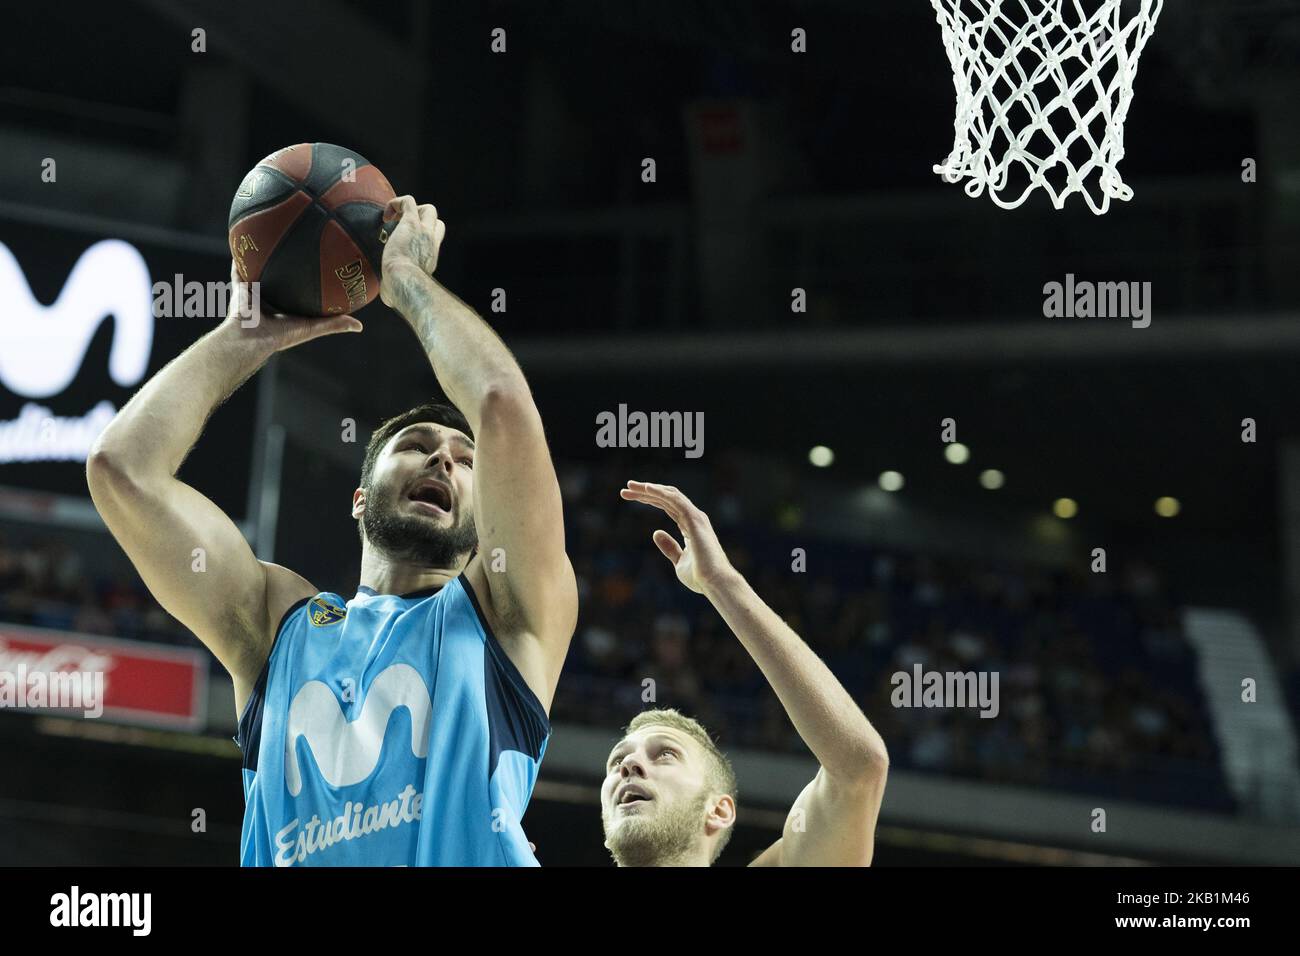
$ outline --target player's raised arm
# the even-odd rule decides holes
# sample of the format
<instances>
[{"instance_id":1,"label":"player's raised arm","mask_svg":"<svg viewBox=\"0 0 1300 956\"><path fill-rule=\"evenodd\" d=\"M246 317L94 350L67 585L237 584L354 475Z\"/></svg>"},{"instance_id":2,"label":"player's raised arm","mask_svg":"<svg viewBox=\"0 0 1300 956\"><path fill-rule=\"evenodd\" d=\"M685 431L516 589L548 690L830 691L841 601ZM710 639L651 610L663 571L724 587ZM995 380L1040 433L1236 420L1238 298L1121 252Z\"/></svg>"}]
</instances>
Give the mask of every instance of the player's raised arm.
<instances>
[{"instance_id":1,"label":"player's raised arm","mask_svg":"<svg viewBox=\"0 0 1300 956\"><path fill-rule=\"evenodd\" d=\"M761 600L727 558L707 516L675 487L631 481L620 496L660 508L675 522L683 538L681 545L663 529L653 533L654 543L673 564L680 582L707 597L759 666L801 736L821 764L817 774L798 797L786 821L782 838L761 854L751 865L818 866L863 866L871 864L875 830L887 775L888 757L883 740L829 669L785 622Z\"/></svg>"},{"instance_id":2,"label":"player's raised arm","mask_svg":"<svg viewBox=\"0 0 1300 956\"><path fill-rule=\"evenodd\" d=\"M157 601L202 640L232 675L240 709L265 660L271 629L291 602L316 591L304 579L284 568L258 561L236 525L209 499L175 476L212 413L277 351L325 334L361 328L351 315L319 320L263 317L249 305L249 286L239 283L232 267L235 292L227 319L153 376L113 419L94 444L87 462L87 482L95 507ZM196 565L195 548L204 550L201 564Z\"/></svg>"},{"instance_id":3,"label":"player's raised arm","mask_svg":"<svg viewBox=\"0 0 1300 956\"><path fill-rule=\"evenodd\" d=\"M577 591L573 570L565 551L561 495L541 421L523 372L501 339L480 316L432 278L445 228L432 205L419 206L407 195L391 201L385 218L401 217L385 245L381 298L404 317L423 345L441 388L466 418L475 433L474 513L480 552L467 571L473 583L486 585L485 600L499 637L510 642L506 649L544 705L549 705L576 621Z\"/></svg>"}]
</instances>

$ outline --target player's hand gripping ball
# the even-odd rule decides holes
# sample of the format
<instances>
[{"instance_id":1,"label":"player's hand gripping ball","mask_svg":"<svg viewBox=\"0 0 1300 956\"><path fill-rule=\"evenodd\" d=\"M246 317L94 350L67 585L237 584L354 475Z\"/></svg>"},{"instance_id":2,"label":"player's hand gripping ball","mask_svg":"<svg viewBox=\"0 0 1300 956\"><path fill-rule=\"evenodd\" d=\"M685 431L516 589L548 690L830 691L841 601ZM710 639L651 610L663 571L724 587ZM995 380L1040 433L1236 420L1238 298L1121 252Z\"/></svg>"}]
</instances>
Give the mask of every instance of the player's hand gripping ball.
<instances>
[{"instance_id":1,"label":"player's hand gripping ball","mask_svg":"<svg viewBox=\"0 0 1300 956\"><path fill-rule=\"evenodd\" d=\"M430 276L436 271L440 247L446 233L446 224L438 217L436 207L431 204L418 205L412 196L399 196L390 202L384 212L384 223L389 232L382 264L382 281L380 293L383 302L401 312L403 275L409 276L413 273Z\"/></svg>"}]
</instances>

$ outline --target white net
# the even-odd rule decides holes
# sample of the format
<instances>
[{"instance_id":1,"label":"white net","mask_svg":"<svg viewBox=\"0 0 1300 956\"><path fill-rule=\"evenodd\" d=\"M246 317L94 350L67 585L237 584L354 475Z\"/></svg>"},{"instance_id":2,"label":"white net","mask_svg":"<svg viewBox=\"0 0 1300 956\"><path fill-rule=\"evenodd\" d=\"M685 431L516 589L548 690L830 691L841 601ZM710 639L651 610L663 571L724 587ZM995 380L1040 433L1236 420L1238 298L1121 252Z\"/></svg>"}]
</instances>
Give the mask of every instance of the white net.
<instances>
[{"instance_id":1,"label":"white net","mask_svg":"<svg viewBox=\"0 0 1300 956\"><path fill-rule=\"evenodd\" d=\"M1072 193L1081 192L1094 214L1105 214L1112 198L1128 201L1133 194L1116 169L1124 155L1123 132L1140 56L1163 6L1163 0L932 0L952 69L957 97L953 152L933 170L951 184L966 179L965 192L974 198L986 189L997 206L1017 208L1035 188L1045 189L1057 210Z\"/></svg>"}]
</instances>

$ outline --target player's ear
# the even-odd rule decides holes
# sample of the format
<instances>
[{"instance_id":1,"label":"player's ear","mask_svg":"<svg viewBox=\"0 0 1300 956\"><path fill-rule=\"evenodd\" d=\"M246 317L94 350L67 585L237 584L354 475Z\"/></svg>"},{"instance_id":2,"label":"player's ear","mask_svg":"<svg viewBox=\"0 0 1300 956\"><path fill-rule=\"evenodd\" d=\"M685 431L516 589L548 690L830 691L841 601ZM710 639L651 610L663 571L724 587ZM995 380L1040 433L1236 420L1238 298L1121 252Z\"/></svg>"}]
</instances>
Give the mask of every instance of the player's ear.
<instances>
[{"instance_id":1,"label":"player's ear","mask_svg":"<svg viewBox=\"0 0 1300 956\"><path fill-rule=\"evenodd\" d=\"M707 818L707 825L711 832L715 830L724 830L734 825L736 818L736 807L734 799L729 795L716 796Z\"/></svg>"},{"instance_id":2,"label":"player's ear","mask_svg":"<svg viewBox=\"0 0 1300 956\"><path fill-rule=\"evenodd\" d=\"M365 507L365 494L363 489L359 488L354 490L351 514L352 518L359 518L364 513Z\"/></svg>"}]
</instances>

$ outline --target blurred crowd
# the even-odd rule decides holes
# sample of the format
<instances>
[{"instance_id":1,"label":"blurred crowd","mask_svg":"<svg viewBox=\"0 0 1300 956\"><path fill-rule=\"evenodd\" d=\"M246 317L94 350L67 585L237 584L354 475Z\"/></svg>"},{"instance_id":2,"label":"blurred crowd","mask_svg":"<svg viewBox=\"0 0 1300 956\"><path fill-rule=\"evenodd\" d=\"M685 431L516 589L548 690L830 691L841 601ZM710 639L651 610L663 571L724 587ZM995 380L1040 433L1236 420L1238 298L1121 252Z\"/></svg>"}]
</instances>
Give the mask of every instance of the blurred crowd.
<instances>
[{"instance_id":1,"label":"blurred crowd","mask_svg":"<svg viewBox=\"0 0 1300 956\"><path fill-rule=\"evenodd\" d=\"M112 574L88 573L82 554L67 544L46 541L19 543L0 540L0 621L91 634L199 647L203 646L155 601L137 576L128 570Z\"/></svg>"},{"instance_id":2,"label":"blurred crowd","mask_svg":"<svg viewBox=\"0 0 1300 956\"><path fill-rule=\"evenodd\" d=\"M825 661L885 738L894 767L1230 810L1205 701L1195 676L1193 656L1153 570L1141 567L1100 575L906 553L773 530L763 516L748 516L738 498L723 491L697 503L708 510L730 558L758 592ZM571 463L562 470L568 541L580 584L580 619L553 706L552 719L618 729L647 706L672 706L696 716L727 746L807 752L783 709L746 651L705 599L684 588L650 539L655 528L673 529L665 515L618 499L614 476ZM79 551L58 543L0 543L0 621L197 647L198 641L162 609L133 574L88 575ZM998 673L1000 714L981 719L977 709L895 707L893 674L923 671ZM805 549L807 570L792 569L793 548Z\"/></svg>"},{"instance_id":3,"label":"blurred crowd","mask_svg":"<svg viewBox=\"0 0 1300 956\"><path fill-rule=\"evenodd\" d=\"M724 495L702 502L731 559L760 595L826 662L882 734L897 767L998 781L1088 790L1100 794L1231 809L1204 697L1196 681L1193 655L1153 570L1139 565L1119 574L1097 575L903 553L762 530L763 522L746 520L739 499ZM695 714L725 746L807 752L780 704L746 651L706 600L683 587L650 539L654 529L675 530L667 517L609 494L620 483L581 468L570 468L563 479L569 540L580 588L580 622L554 703L553 719L620 727L650 702ZM927 672L998 672L1001 714L981 719L977 709L893 707L894 673L911 673L917 663ZM792 570L792 549L804 548L808 570Z\"/></svg>"}]
</instances>

